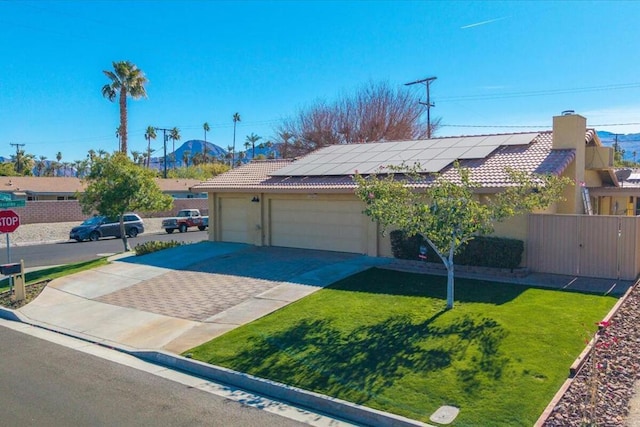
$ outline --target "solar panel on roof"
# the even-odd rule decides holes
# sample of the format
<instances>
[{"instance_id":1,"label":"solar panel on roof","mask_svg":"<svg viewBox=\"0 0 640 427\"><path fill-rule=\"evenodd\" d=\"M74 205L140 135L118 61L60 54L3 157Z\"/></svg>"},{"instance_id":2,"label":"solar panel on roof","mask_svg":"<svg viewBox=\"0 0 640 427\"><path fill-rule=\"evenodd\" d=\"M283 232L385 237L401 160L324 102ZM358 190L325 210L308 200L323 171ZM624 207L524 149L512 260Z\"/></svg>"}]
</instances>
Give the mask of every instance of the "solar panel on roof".
<instances>
[{"instance_id":1,"label":"solar panel on roof","mask_svg":"<svg viewBox=\"0 0 640 427\"><path fill-rule=\"evenodd\" d=\"M379 166L400 166L404 164L410 166L419 162L424 172L437 172L456 159L476 159L485 157L502 145L528 145L539 133L522 134L477 136L409 141L386 142L366 144L339 145L326 147L307 156L290 165L276 171L270 175L277 176L291 176L348 175L353 173L356 168L363 173L371 173L378 172Z\"/></svg>"},{"instance_id":2,"label":"solar panel on roof","mask_svg":"<svg viewBox=\"0 0 640 427\"><path fill-rule=\"evenodd\" d=\"M420 162L420 170L423 172L427 172L432 173L439 172L446 166L452 162L448 160L438 159L433 159L435 160L430 160L426 162Z\"/></svg>"},{"instance_id":3,"label":"solar panel on roof","mask_svg":"<svg viewBox=\"0 0 640 427\"><path fill-rule=\"evenodd\" d=\"M530 143L539 133L528 133L526 134L518 134L508 135L508 138L500 145L525 145Z\"/></svg>"},{"instance_id":4,"label":"solar panel on roof","mask_svg":"<svg viewBox=\"0 0 640 427\"><path fill-rule=\"evenodd\" d=\"M479 144L487 138L487 136L473 136L471 137L466 137L461 140L456 146L460 146L473 147Z\"/></svg>"},{"instance_id":5,"label":"solar panel on roof","mask_svg":"<svg viewBox=\"0 0 640 427\"><path fill-rule=\"evenodd\" d=\"M464 154L460 159L477 159L484 158L494 151L498 147L488 146L475 146L477 147L472 147L466 152Z\"/></svg>"}]
</instances>

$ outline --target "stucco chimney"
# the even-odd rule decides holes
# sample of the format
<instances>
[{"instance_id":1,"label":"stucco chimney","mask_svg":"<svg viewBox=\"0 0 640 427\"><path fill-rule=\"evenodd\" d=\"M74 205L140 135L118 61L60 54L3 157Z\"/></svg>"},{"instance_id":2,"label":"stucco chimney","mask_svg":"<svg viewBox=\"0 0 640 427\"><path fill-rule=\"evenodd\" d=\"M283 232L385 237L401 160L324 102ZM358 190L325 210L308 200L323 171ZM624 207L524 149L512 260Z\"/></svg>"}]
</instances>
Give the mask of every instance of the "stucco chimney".
<instances>
[{"instance_id":1,"label":"stucco chimney","mask_svg":"<svg viewBox=\"0 0 640 427\"><path fill-rule=\"evenodd\" d=\"M586 132L586 118L582 116L575 114L571 111L566 111L560 116L553 117L553 137L552 149L571 149L575 150L575 161L565 170L564 175L572 178L574 182L573 186L565 190L566 203L563 203L558 206L558 213L563 213L580 214L585 213L581 193L581 186L585 179L585 160L586 144L585 140Z\"/></svg>"},{"instance_id":2,"label":"stucco chimney","mask_svg":"<svg viewBox=\"0 0 640 427\"><path fill-rule=\"evenodd\" d=\"M586 123L586 118L572 112L566 111L560 116L553 117L553 149L584 149L585 145Z\"/></svg>"}]
</instances>

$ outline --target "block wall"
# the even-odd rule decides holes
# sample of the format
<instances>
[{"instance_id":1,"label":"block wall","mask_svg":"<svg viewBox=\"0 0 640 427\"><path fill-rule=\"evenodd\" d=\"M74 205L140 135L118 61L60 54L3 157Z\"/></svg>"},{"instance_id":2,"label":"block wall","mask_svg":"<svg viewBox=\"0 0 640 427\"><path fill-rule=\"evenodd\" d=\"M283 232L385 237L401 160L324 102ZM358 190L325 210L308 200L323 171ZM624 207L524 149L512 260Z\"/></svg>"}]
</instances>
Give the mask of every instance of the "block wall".
<instances>
[{"instance_id":1,"label":"block wall","mask_svg":"<svg viewBox=\"0 0 640 427\"><path fill-rule=\"evenodd\" d=\"M49 223L82 221L88 216L83 214L78 200L64 200L62 201L26 201L25 207L10 208L19 215L21 224ZM174 199L173 207L170 211L143 213L139 213L142 218L156 218L160 217L173 216L181 209L199 209L204 215L208 215L208 206L206 198L194 198L190 199Z\"/></svg>"}]
</instances>

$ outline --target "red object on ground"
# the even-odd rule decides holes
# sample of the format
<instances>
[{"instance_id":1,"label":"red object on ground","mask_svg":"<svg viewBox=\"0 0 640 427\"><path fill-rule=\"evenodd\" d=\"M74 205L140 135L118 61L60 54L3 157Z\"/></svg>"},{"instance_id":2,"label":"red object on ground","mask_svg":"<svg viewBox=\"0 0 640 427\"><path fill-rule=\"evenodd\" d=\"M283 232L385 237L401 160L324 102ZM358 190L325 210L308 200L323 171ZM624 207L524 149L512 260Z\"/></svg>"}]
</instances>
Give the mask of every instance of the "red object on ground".
<instances>
[{"instance_id":1,"label":"red object on ground","mask_svg":"<svg viewBox=\"0 0 640 427\"><path fill-rule=\"evenodd\" d=\"M0 233L10 233L14 231L18 228L20 224L20 220L18 214L11 210L0 211Z\"/></svg>"}]
</instances>

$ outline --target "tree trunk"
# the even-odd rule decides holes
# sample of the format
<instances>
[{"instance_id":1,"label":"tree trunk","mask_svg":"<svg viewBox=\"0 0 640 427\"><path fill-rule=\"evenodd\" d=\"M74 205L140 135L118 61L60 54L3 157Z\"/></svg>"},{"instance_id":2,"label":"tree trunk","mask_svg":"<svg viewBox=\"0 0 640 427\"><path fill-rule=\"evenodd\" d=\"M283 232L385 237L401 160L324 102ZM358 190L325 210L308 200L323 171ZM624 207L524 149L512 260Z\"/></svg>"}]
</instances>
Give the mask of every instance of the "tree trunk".
<instances>
[{"instance_id":1,"label":"tree trunk","mask_svg":"<svg viewBox=\"0 0 640 427\"><path fill-rule=\"evenodd\" d=\"M452 309L454 305L454 248L455 250L454 242L452 241L447 262L445 264L447 268L447 309Z\"/></svg>"},{"instance_id":2,"label":"tree trunk","mask_svg":"<svg viewBox=\"0 0 640 427\"><path fill-rule=\"evenodd\" d=\"M447 270L447 309L452 309L454 305L454 258L455 242L452 238L452 240L448 256L448 258L446 258L440 253L435 245L432 241L423 235L421 235L425 240L431 247L440 258L445 266Z\"/></svg>"},{"instance_id":3,"label":"tree trunk","mask_svg":"<svg viewBox=\"0 0 640 427\"><path fill-rule=\"evenodd\" d=\"M123 242L124 249L124 253L130 251L130 247L129 245L127 236L124 223L124 216L120 214L120 221L119 221L121 237Z\"/></svg>"}]
</instances>

